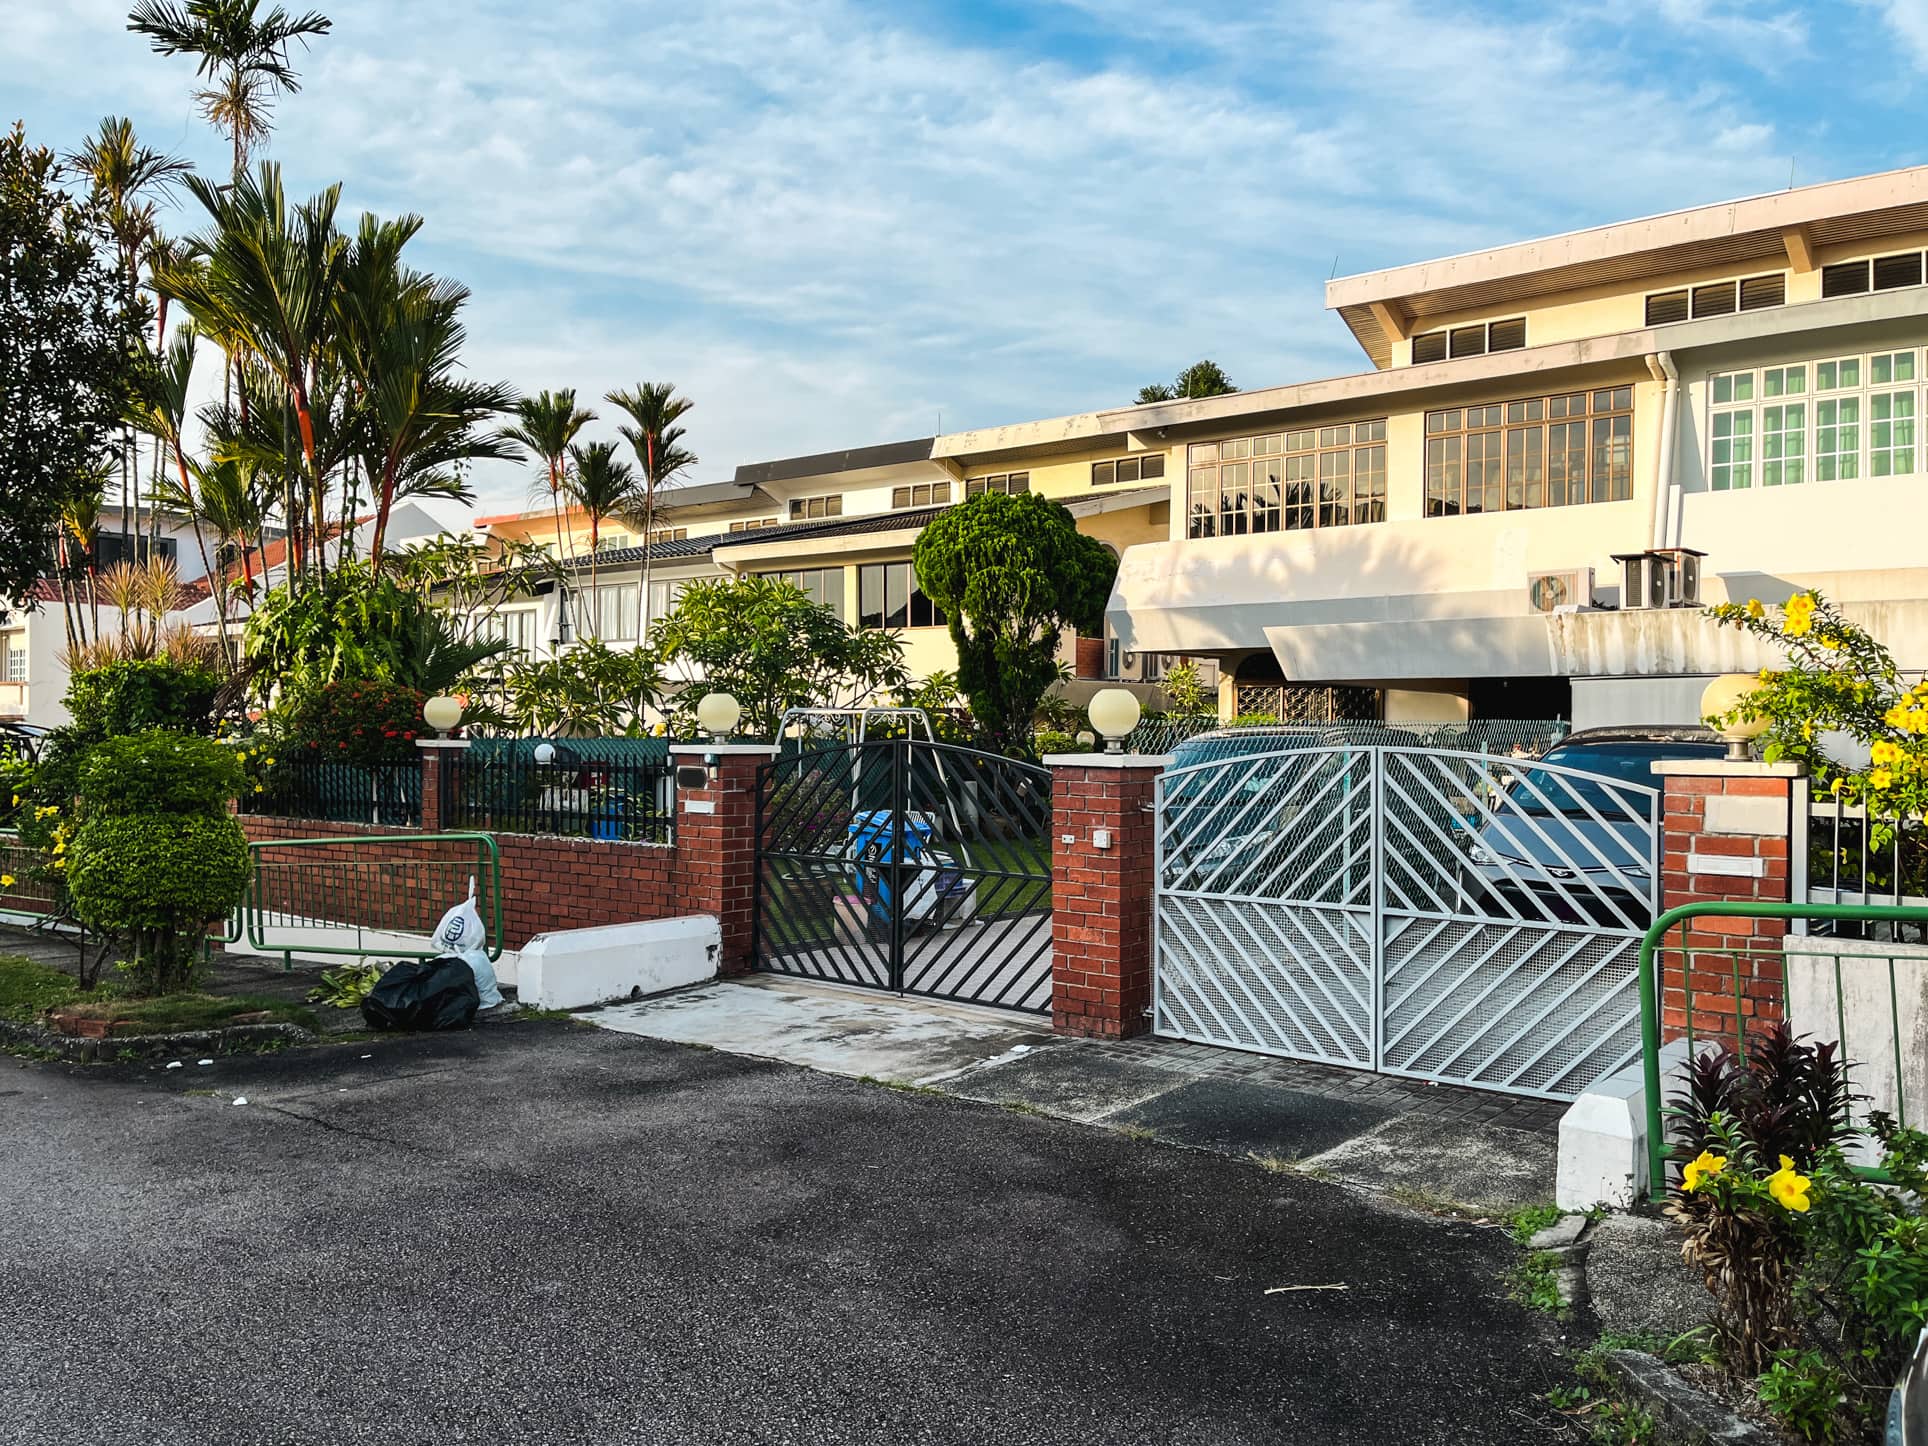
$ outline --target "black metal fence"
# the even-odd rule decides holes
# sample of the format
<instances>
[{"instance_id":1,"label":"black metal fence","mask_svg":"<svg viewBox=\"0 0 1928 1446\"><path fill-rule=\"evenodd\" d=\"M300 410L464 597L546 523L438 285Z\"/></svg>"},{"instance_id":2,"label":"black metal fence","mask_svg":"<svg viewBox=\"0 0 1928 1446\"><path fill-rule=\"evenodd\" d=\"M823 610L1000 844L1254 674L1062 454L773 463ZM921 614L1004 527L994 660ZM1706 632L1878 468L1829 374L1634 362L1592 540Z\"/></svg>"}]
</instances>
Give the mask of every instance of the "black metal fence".
<instances>
[{"instance_id":1,"label":"black metal fence","mask_svg":"<svg viewBox=\"0 0 1928 1446\"><path fill-rule=\"evenodd\" d=\"M441 753L442 827L455 830L582 837L618 841L669 844L674 841L674 769L662 740L511 740L477 744L469 750Z\"/></svg>"},{"instance_id":2,"label":"black metal fence","mask_svg":"<svg viewBox=\"0 0 1928 1446\"><path fill-rule=\"evenodd\" d=\"M418 827L421 822L422 765L413 757L375 764L357 764L294 756L276 760L260 781L260 791L244 790L238 806L242 814L366 823L390 827Z\"/></svg>"},{"instance_id":3,"label":"black metal fence","mask_svg":"<svg viewBox=\"0 0 1928 1446\"><path fill-rule=\"evenodd\" d=\"M1928 906L1928 825L1918 818L1845 805L1833 797L1814 800L1807 813L1806 902L1853 905ZM1928 942L1928 930L1914 922L1866 925L1853 921L1824 920L1808 925L1812 933L1919 943Z\"/></svg>"}]
</instances>

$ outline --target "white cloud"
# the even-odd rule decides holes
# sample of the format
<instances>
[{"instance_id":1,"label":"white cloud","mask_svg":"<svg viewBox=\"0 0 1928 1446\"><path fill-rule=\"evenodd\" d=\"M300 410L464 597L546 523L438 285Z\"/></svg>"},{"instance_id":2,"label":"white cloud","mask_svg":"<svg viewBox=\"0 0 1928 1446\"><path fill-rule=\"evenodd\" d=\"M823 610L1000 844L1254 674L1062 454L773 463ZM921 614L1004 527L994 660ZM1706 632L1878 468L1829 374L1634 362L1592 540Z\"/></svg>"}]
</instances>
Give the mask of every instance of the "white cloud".
<instances>
[{"instance_id":1,"label":"white cloud","mask_svg":"<svg viewBox=\"0 0 1928 1446\"><path fill-rule=\"evenodd\" d=\"M1914 65L1919 69L1928 70L1928 0L1861 0L1881 13L1891 31L1907 52Z\"/></svg>"},{"instance_id":2,"label":"white cloud","mask_svg":"<svg viewBox=\"0 0 1928 1446\"><path fill-rule=\"evenodd\" d=\"M473 284L471 368L529 389L574 384L585 397L640 377L672 377L699 403L690 428L707 478L741 462L931 431L1040 416L1109 404L1207 354L1246 385L1262 385L1363 364L1341 327L1322 311L1321 284L1334 264L1351 271L1767 188L1786 172L1775 127L1715 75L1674 83L1618 54L1628 42L1596 10L1488 14L1402 0L1247 7L1230 19L1158 0L1086 0L1063 13L1102 32L1090 46L964 42L860 0L712 0L707 5L332 2L336 29L302 60L306 89L283 103L274 149L298 191L345 177L347 205L426 215L417 258ZM207 164L221 155L192 116L190 64L154 57L122 28L120 0L75 0L61 9L15 6L0 14L0 87L32 96L31 126L86 126L96 111L123 106L162 143L180 133ZM1805 45L1798 18L1731 5L1652 0L1630 13L1683 36L1715 34L1749 55Z\"/></svg>"}]
</instances>

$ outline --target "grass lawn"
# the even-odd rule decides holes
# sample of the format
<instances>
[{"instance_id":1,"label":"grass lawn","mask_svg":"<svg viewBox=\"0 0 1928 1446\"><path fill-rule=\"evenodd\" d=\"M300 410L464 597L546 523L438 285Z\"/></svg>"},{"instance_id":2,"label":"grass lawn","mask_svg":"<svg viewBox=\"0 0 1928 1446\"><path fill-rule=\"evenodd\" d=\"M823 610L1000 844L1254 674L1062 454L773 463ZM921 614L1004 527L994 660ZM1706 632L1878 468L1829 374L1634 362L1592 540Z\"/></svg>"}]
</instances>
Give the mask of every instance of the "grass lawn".
<instances>
[{"instance_id":1,"label":"grass lawn","mask_svg":"<svg viewBox=\"0 0 1928 1446\"><path fill-rule=\"evenodd\" d=\"M18 956L0 956L0 1018L23 1023L37 1022L50 1009L65 1008L87 1017L112 1019L122 1024L116 1035L159 1034L211 1029L228 1025L238 1015L265 1013L275 1022L292 1022L314 1030L317 1022L312 1010L284 1001L252 996L222 996L188 993L145 999L118 996L105 987L88 994L65 972Z\"/></svg>"}]
</instances>

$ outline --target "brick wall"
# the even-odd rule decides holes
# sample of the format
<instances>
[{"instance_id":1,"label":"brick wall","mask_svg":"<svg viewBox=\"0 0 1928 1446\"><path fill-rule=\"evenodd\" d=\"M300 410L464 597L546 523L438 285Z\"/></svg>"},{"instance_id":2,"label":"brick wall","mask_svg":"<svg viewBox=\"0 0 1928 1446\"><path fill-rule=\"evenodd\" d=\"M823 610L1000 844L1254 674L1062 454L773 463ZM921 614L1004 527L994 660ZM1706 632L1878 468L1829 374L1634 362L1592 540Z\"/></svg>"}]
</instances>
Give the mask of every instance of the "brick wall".
<instances>
[{"instance_id":1,"label":"brick wall","mask_svg":"<svg viewBox=\"0 0 1928 1446\"><path fill-rule=\"evenodd\" d=\"M541 932L670 917L699 910L682 905L676 848L661 845L574 838L496 834L502 873L503 916L501 936L506 948L517 949ZM381 838L385 862L370 860L364 851L322 849L301 852L302 862L328 865L320 879L337 899L345 894L358 900L357 920L369 928L421 933L433 927L447 907L460 899L474 854L470 847L412 840L409 834L365 824L248 816L241 821L251 841L303 838ZM277 865L297 858L294 850L266 855L266 905L299 913L312 909L315 869L281 871ZM438 896L423 897L425 885Z\"/></svg>"},{"instance_id":2,"label":"brick wall","mask_svg":"<svg viewBox=\"0 0 1928 1446\"><path fill-rule=\"evenodd\" d=\"M1053 765L1053 1026L1060 1033L1121 1039L1148 1030L1152 987L1151 914L1153 903L1155 835L1151 806L1160 763L1124 758L1112 761ZM1099 848L1093 838L1100 830L1110 834L1110 848Z\"/></svg>"},{"instance_id":3,"label":"brick wall","mask_svg":"<svg viewBox=\"0 0 1928 1446\"><path fill-rule=\"evenodd\" d=\"M1789 842L1798 772L1787 766L1703 763L1658 765L1663 773L1662 908L1671 909L1687 903L1733 901L1787 902L1790 897ZM1693 1034L1733 1038L1755 1022L1783 1016L1785 921L1715 916L1691 918L1668 933L1659 954L1663 1039L1679 1038L1687 1032L1691 999Z\"/></svg>"}]
</instances>

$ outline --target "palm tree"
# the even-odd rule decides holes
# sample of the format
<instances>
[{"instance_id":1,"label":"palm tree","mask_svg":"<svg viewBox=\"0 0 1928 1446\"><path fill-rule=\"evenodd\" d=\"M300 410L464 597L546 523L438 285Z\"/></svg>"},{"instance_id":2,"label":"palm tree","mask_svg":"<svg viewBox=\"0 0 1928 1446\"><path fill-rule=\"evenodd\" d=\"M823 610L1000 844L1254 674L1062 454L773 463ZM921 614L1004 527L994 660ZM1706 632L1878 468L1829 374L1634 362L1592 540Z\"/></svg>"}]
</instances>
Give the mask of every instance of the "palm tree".
<instances>
[{"instance_id":1,"label":"palm tree","mask_svg":"<svg viewBox=\"0 0 1928 1446\"><path fill-rule=\"evenodd\" d=\"M291 45L330 32L331 20L315 11L292 17L278 5L261 14L261 0L137 0L128 16L127 29L149 38L153 51L162 55L193 54L198 74L206 83L195 96L208 123L228 134L232 148L232 180L239 182L250 151L264 141L271 130L272 101L279 95L299 92L299 78L290 65Z\"/></svg>"},{"instance_id":2,"label":"palm tree","mask_svg":"<svg viewBox=\"0 0 1928 1446\"><path fill-rule=\"evenodd\" d=\"M506 384L476 382L458 376L458 356L466 335L458 316L470 293L464 286L401 267L400 247L421 223L415 216L388 224L366 216L348 263L339 297L341 353L356 390L361 460L374 488L375 518L370 547L373 570L380 572L388 518L398 497L431 493L467 497L455 467L477 459L510 460L520 455L501 432L480 432L476 427L516 404L513 392Z\"/></svg>"},{"instance_id":3,"label":"palm tree","mask_svg":"<svg viewBox=\"0 0 1928 1446\"><path fill-rule=\"evenodd\" d=\"M686 433L677 423L695 404L687 398L675 396L674 383L640 382L634 389L609 391L605 399L625 412L634 424L619 427L620 434L630 443L642 470L643 486L639 515L643 539L643 561L639 605L639 637L647 634L650 622L651 553L657 488L699 460L679 444Z\"/></svg>"},{"instance_id":4,"label":"palm tree","mask_svg":"<svg viewBox=\"0 0 1928 1446\"><path fill-rule=\"evenodd\" d=\"M101 210L102 223L114 245L123 292L122 303L130 350L138 341L140 266L157 232L153 195L190 171L188 162L140 144L129 119L107 115L97 129L66 162L88 181ZM124 430L121 464L122 536L133 537L132 510L136 494L133 432Z\"/></svg>"},{"instance_id":5,"label":"palm tree","mask_svg":"<svg viewBox=\"0 0 1928 1446\"><path fill-rule=\"evenodd\" d=\"M162 478L156 490L156 502L193 516L198 536L204 524L214 531L217 541L214 564L208 573L224 643L230 609L229 571L237 558L241 562L246 594L252 605L255 591L253 554L260 541L264 518L252 465L233 460L204 464L189 459L187 466L193 485Z\"/></svg>"},{"instance_id":6,"label":"palm tree","mask_svg":"<svg viewBox=\"0 0 1928 1446\"><path fill-rule=\"evenodd\" d=\"M185 183L213 219L213 229L195 244L200 257L191 263L164 267L154 278L155 290L179 302L201 329L254 356L276 377L295 411L307 484L317 570L326 570L321 550L327 535L325 474L317 466L316 432L311 402L313 387L335 329L337 296L349 248L333 224L340 184L291 209L286 201L278 165L264 161L257 170L224 189L193 175ZM288 518L291 574L301 568L300 530L291 500Z\"/></svg>"},{"instance_id":7,"label":"palm tree","mask_svg":"<svg viewBox=\"0 0 1928 1446\"><path fill-rule=\"evenodd\" d=\"M593 442L586 446L573 445L569 453L575 465L565 485L573 504L582 508L588 514L590 534L590 593L596 599L597 617L601 616L600 594L597 590L601 522L606 518L624 512L636 501L637 476L633 468L616 456L617 446L612 442Z\"/></svg>"},{"instance_id":8,"label":"palm tree","mask_svg":"<svg viewBox=\"0 0 1928 1446\"><path fill-rule=\"evenodd\" d=\"M90 610L96 634L98 630L98 547L101 513L104 502L106 471L105 465L81 482L62 504L57 518L61 564L58 571L69 648L87 642ZM87 579L87 596L80 598L74 586L82 572Z\"/></svg>"},{"instance_id":9,"label":"palm tree","mask_svg":"<svg viewBox=\"0 0 1928 1446\"><path fill-rule=\"evenodd\" d=\"M192 326L178 328L174 340L157 356L149 354L135 373L136 381L128 412L132 426L172 454L178 481L166 489L174 505L191 519L204 572L212 578L212 569L193 492L183 436L188 414L188 394L195 362L197 335ZM151 501L157 515L161 503L162 479L157 467ZM225 606L217 610L217 630L224 646L226 642Z\"/></svg>"},{"instance_id":10,"label":"palm tree","mask_svg":"<svg viewBox=\"0 0 1928 1446\"><path fill-rule=\"evenodd\" d=\"M560 504L568 469L570 446L583 427L596 418L595 412L577 408L574 388L564 388L552 393L545 390L532 397L523 397L516 405L517 422L503 429L500 435L507 441L529 449L545 468L535 487L538 492L546 487L556 522L558 553L562 552L564 523Z\"/></svg>"}]
</instances>

